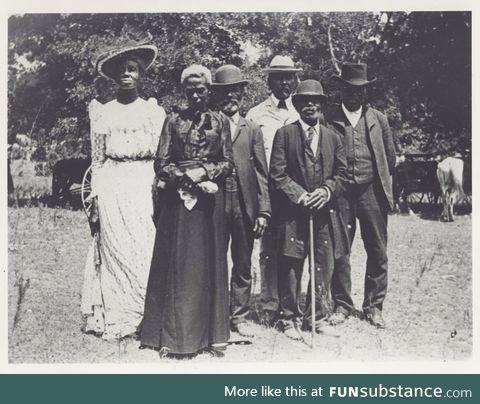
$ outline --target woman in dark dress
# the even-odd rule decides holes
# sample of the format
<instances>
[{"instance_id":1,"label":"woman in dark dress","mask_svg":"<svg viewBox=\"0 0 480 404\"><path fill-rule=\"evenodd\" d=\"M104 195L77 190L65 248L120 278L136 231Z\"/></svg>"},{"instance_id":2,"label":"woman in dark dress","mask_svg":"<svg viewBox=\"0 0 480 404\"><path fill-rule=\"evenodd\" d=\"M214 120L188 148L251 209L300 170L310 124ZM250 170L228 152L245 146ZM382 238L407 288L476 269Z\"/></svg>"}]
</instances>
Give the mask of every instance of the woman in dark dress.
<instances>
[{"instance_id":1,"label":"woman in dark dress","mask_svg":"<svg viewBox=\"0 0 480 404\"><path fill-rule=\"evenodd\" d=\"M159 349L161 356L190 356L206 351L215 356L223 356L221 350L226 347L229 336L228 272L227 267L223 181L233 168L229 125L220 114L208 110L207 105L211 81L210 72L204 66L193 65L183 71L181 81L189 105L187 109L171 115L164 125L154 165L158 181L159 195L156 215L157 231L147 290L144 316L141 332L141 346Z\"/></svg>"}]
</instances>

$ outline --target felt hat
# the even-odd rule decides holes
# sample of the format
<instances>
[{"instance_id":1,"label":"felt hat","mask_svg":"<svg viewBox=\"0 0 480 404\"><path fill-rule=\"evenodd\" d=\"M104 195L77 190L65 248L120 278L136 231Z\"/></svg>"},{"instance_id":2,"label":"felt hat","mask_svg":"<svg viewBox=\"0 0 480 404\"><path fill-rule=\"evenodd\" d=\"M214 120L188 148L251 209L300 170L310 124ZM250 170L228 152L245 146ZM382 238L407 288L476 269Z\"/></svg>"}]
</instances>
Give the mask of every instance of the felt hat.
<instances>
[{"instance_id":1,"label":"felt hat","mask_svg":"<svg viewBox=\"0 0 480 404\"><path fill-rule=\"evenodd\" d=\"M316 97L320 98L321 101L325 101L327 98L323 91L323 87L322 87L321 83L315 80L310 79L306 80L300 82L295 92L292 97L292 101L295 102L298 98L303 96Z\"/></svg>"},{"instance_id":2,"label":"felt hat","mask_svg":"<svg viewBox=\"0 0 480 404\"><path fill-rule=\"evenodd\" d=\"M289 56L285 56L277 55L271 61L269 67L263 70L264 72L269 73L296 73L302 71L302 68L295 68L293 60Z\"/></svg>"},{"instance_id":3,"label":"felt hat","mask_svg":"<svg viewBox=\"0 0 480 404\"><path fill-rule=\"evenodd\" d=\"M241 84L245 85L249 83L249 81L243 78L240 69L236 66L229 64L222 66L216 70L213 83L212 82L212 87L220 87L232 85Z\"/></svg>"},{"instance_id":4,"label":"felt hat","mask_svg":"<svg viewBox=\"0 0 480 404\"><path fill-rule=\"evenodd\" d=\"M375 82L376 78L369 80L367 78L367 65L364 63L344 63L342 67L340 76L336 75L332 77L345 83L355 86L363 86Z\"/></svg>"},{"instance_id":5,"label":"felt hat","mask_svg":"<svg viewBox=\"0 0 480 404\"><path fill-rule=\"evenodd\" d=\"M138 42L130 40L118 46L111 47L107 50L103 51L97 58L95 62L95 68L100 75L106 78L115 79L115 69L118 63L123 59L130 56L138 58L142 63L144 70L146 70L151 67L157 55L158 51L156 46L151 44L139 44Z\"/></svg>"}]
</instances>

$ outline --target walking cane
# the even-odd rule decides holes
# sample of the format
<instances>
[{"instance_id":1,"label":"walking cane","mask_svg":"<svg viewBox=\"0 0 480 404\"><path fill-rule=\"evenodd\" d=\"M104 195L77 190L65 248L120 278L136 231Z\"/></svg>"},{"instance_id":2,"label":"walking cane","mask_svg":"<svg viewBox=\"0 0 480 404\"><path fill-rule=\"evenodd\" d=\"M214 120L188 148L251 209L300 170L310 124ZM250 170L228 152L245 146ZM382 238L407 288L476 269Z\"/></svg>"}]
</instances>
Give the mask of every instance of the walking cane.
<instances>
[{"instance_id":1,"label":"walking cane","mask_svg":"<svg viewBox=\"0 0 480 404\"><path fill-rule=\"evenodd\" d=\"M315 287L315 266L314 243L314 234L313 217L313 213L310 212L309 217L309 260L310 278L311 300L311 309L312 343L312 349L315 349L316 310Z\"/></svg>"}]
</instances>

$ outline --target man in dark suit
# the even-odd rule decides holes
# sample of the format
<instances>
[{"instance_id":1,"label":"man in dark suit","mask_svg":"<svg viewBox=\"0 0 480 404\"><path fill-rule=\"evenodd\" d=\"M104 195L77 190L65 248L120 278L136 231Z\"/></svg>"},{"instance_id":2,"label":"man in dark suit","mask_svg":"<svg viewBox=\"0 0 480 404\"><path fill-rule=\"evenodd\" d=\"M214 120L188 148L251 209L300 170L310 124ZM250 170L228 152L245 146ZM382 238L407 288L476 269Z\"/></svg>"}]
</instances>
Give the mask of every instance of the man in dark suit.
<instances>
[{"instance_id":1,"label":"man in dark suit","mask_svg":"<svg viewBox=\"0 0 480 404\"><path fill-rule=\"evenodd\" d=\"M215 80L212 85L219 106L222 112L228 119L231 128L234 165L234 172L226 181L226 209L229 237L231 237L231 252L233 264L231 279L231 329L243 336L252 338L255 334L246 319L249 312L249 302L251 294L252 279L251 272L251 260L254 238L260 238L264 233L271 215L270 200L268 186L268 167L265 155L262 133L259 126L240 116L239 109L248 80L242 78L240 69L233 65L224 65L216 71Z\"/></svg>"},{"instance_id":2,"label":"man in dark suit","mask_svg":"<svg viewBox=\"0 0 480 404\"><path fill-rule=\"evenodd\" d=\"M340 76L335 76L340 86L342 104L334 106L326 113L326 120L342 137L348 164L347 172L348 189L345 195L339 202L344 220L347 224L351 244L354 237L358 218L364 246L367 256L363 310L368 322L378 328L385 328L385 322L382 315L383 303L386 294L388 261L387 254L387 213L393 206L391 175L394 171L396 158L393 136L386 116L377 110L365 106L366 86L374 81L367 79L367 66L361 63L356 64L343 64ZM349 257L345 256L336 261L331 286L335 309L329 321L332 325L340 324L350 315L354 307L351 296L351 272Z\"/></svg>"},{"instance_id":3,"label":"man in dark suit","mask_svg":"<svg viewBox=\"0 0 480 404\"><path fill-rule=\"evenodd\" d=\"M301 119L279 129L276 133L273 144L270 168L270 178L272 186L272 205L273 209L272 224L276 229L279 255L278 260L279 295L280 301L280 317L286 337L298 340L302 338L300 332L300 321L303 317L303 327L311 329L312 320L311 307L311 297L308 292L305 314L300 307L301 283L304 261L309 250L309 215L313 214L314 225L315 279L316 319L326 318L330 311L330 279L333 268L334 258L345 254L348 247L348 241L345 229L339 222L335 205L336 197L342 193L345 178L346 162L341 139L335 132L322 125L322 110L326 99L321 84L314 80L305 80L299 84L293 98L293 103L299 114ZM321 323L318 321L316 332L322 332Z\"/></svg>"}]
</instances>

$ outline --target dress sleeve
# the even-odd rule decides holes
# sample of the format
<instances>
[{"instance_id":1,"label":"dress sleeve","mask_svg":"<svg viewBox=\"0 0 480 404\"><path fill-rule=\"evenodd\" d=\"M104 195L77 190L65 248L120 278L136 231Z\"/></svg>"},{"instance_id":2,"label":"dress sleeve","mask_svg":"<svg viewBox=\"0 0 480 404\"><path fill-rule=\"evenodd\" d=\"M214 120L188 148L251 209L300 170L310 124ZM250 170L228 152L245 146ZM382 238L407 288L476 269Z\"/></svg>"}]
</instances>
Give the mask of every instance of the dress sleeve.
<instances>
[{"instance_id":1,"label":"dress sleeve","mask_svg":"<svg viewBox=\"0 0 480 404\"><path fill-rule=\"evenodd\" d=\"M91 197L97 196L99 187L98 183L101 169L106 158L105 155L105 135L104 131L100 130L101 126L99 122L101 115L101 110L102 104L95 100L93 100L89 105L90 132L91 148L92 170L91 191Z\"/></svg>"},{"instance_id":2,"label":"dress sleeve","mask_svg":"<svg viewBox=\"0 0 480 404\"><path fill-rule=\"evenodd\" d=\"M179 172L172 160L172 137L175 126L175 114L171 114L164 122L154 162L154 168L157 178L166 182L173 182L175 179L175 174Z\"/></svg>"},{"instance_id":3,"label":"dress sleeve","mask_svg":"<svg viewBox=\"0 0 480 404\"><path fill-rule=\"evenodd\" d=\"M233 159L232 143L229 123L221 117L219 127L221 139L221 153L215 161L207 162L201 165L206 171L207 179L211 181L222 179L231 174L234 166Z\"/></svg>"},{"instance_id":4,"label":"dress sleeve","mask_svg":"<svg viewBox=\"0 0 480 404\"><path fill-rule=\"evenodd\" d=\"M155 154L158 149L160 135L162 131L164 123L165 123L166 115L164 108L158 104L158 101L154 98L148 98L148 105L150 106L151 110L150 118L151 122L151 128L153 136L152 137L151 156L155 156Z\"/></svg>"}]
</instances>

